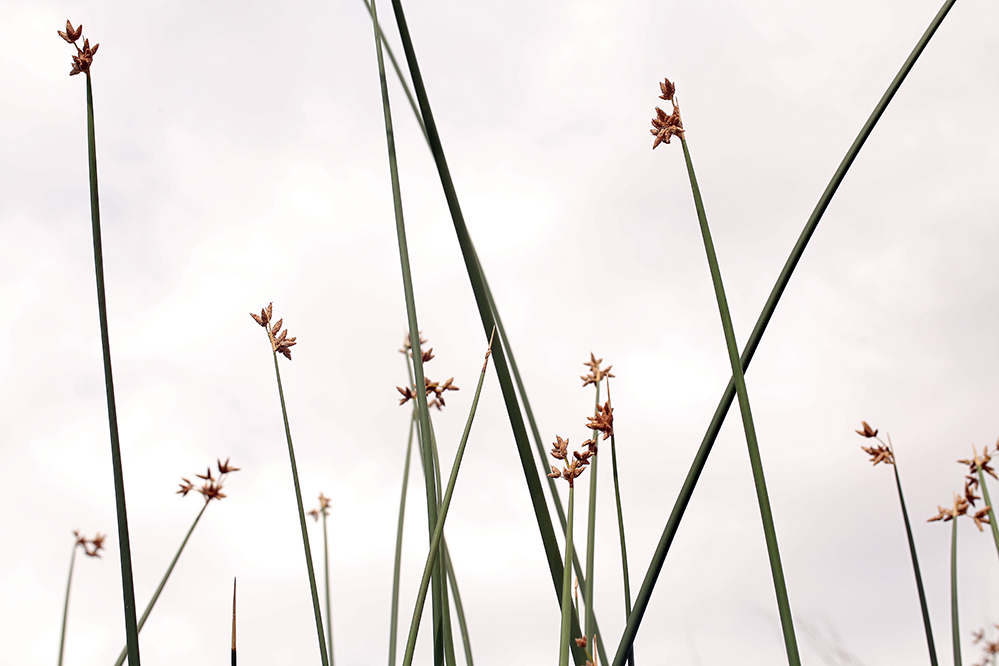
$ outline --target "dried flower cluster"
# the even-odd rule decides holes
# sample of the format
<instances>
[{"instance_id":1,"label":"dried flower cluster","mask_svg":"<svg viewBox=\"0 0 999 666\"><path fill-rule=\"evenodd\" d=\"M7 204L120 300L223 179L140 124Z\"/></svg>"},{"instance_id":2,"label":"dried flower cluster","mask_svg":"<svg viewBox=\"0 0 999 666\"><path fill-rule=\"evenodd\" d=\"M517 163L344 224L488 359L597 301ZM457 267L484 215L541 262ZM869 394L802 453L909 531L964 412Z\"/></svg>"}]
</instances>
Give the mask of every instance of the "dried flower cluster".
<instances>
[{"instance_id":1,"label":"dried flower cluster","mask_svg":"<svg viewBox=\"0 0 999 666\"><path fill-rule=\"evenodd\" d=\"M606 377L615 377L610 372L612 366L608 366L604 369L600 369L600 364L604 359L596 359L592 351L590 361L583 363L591 369L589 373L580 377L583 381L583 387L592 384L598 384Z\"/></svg>"},{"instance_id":2,"label":"dried flower cluster","mask_svg":"<svg viewBox=\"0 0 999 666\"><path fill-rule=\"evenodd\" d=\"M453 384L454 376L443 382L436 382L425 376L425 393L427 397L434 396L428 403L428 407L436 407L439 411L445 406L444 393L448 391L456 391L461 389ZM415 386L396 387L402 397L399 402L400 406L411 400L415 400L417 394ZM398 351L412 357L411 337L407 334L404 341L404 347ZM422 363L426 363L434 358L433 347L421 352ZM420 333L421 350L426 341Z\"/></svg>"},{"instance_id":3,"label":"dried flower cluster","mask_svg":"<svg viewBox=\"0 0 999 666\"><path fill-rule=\"evenodd\" d=\"M684 132L678 104L674 98L675 86L666 78L660 85L661 91L660 99L672 102L672 113L668 114L660 108L656 107L656 117L652 119L653 128L649 131L655 136L653 150L661 143L670 144L670 136L677 136L684 139Z\"/></svg>"},{"instance_id":4,"label":"dried flower cluster","mask_svg":"<svg viewBox=\"0 0 999 666\"><path fill-rule=\"evenodd\" d=\"M75 75L81 73L86 73L89 77L89 70L94 57L99 47L99 43L91 47L88 39L84 39L83 49L76 43L82 36L83 27L82 24L74 29L70 21L66 21L66 31L57 31L60 36L67 42L74 45L77 50L77 54L72 56L73 66L70 75Z\"/></svg>"},{"instance_id":5,"label":"dried flower cluster","mask_svg":"<svg viewBox=\"0 0 999 666\"><path fill-rule=\"evenodd\" d=\"M272 302L266 308L262 308L260 315L250 313L252 318L261 326L267 330L273 351L282 354L291 361L291 353L290 348L296 344L296 337L288 337L288 333L287 329L281 330L283 319L278 320L272 324Z\"/></svg>"},{"instance_id":6,"label":"dried flower cluster","mask_svg":"<svg viewBox=\"0 0 999 666\"><path fill-rule=\"evenodd\" d=\"M557 441L550 452L553 458L560 460L568 460L568 464L560 472L555 465L551 465L552 472L547 476L554 478L562 478L568 481L570 488L574 486L574 479L580 476L588 465L590 458L597 453L597 443L595 439L589 439L582 444L586 449L582 452L574 450L571 461L568 455L568 439L563 440L560 436L556 436Z\"/></svg>"},{"instance_id":7,"label":"dried flower cluster","mask_svg":"<svg viewBox=\"0 0 999 666\"><path fill-rule=\"evenodd\" d=\"M999 656L999 638L994 641L986 641L984 628L972 632L973 640L974 644L982 643L982 656L981 661L974 664L971 666L994 666ZM999 629L999 624L994 624L995 628Z\"/></svg>"},{"instance_id":8,"label":"dried flower cluster","mask_svg":"<svg viewBox=\"0 0 999 666\"><path fill-rule=\"evenodd\" d=\"M203 480L202 484L196 487L193 483L186 478L182 478L182 482L177 493L185 496L192 490L196 490L205 497L206 503L213 499L220 500L226 497L222 490L226 474L237 471L241 469L230 466L228 457L224 463L219 459L217 463L219 473L219 477L215 478L210 467L208 467L205 475L196 474L196 477Z\"/></svg>"},{"instance_id":9,"label":"dried flower cluster","mask_svg":"<svg viewBox=\"0 0 999 666\"><path fill-rule=\"evenodd\" d=\"M598 431L603 433L603 439L605 440L613 434L613 410L608 399L603 406L598 406L596 412L595 416L587 417L588 420L587 427L593 430Z\"/></svg>"},{"instance_id":10,"label":"dried flower cluster","mask_svg":"<svg viewBox=\"0 0 999 666\"><path fill-rule=\"evenodd\" d=\"M107 536L97 533L93 539L88 539L82 536L78 530L74 530L74 534L77 546L83 546L86 555L92 557L96 557L100 558L99 551L103 549L103 542Z\"/></svg>"},{"instance_id":11,"label":"dried flower cluster","mask_svg":"<svg viewBox=\"0 0 999 666\"><path fill-rule=\"evenodd\" d=\"M968 514L969 507L973 506L975 500L979 499L970 492L968 484L965 488L966 496L954 495L953 509L946 509L938 505L938 515L930 518L926 522L941 521L947 522L962 515L971 515L979 531L983 531L982 524L989 524L988 516L989 506L985 507L973 514Z\"/></svg>"},{"instance_id":12,"label":"dried flower cluster","mask_svg":"<svg viewBox=\"0 0 999 666\"><path fill-rule=\"evenodd\" d=\"M318 521L320 515L328 516L328 511L331 505L330 498L325 497L322 491L319 496L319 507L308 512L308 515L312 517L317 521Z\"/></svg>"},{"instance_id":13,"label":"dried flower cluster","mask_svg":"<svg viewBox=\"0 0 999 666\"><path fill-rule=\"evenodd\" d=\"M877 436L878 430L871 427L866 421L862 421L863 430L855 430L856 433L866 438L876 438L880 443L878 446L870 447L861 446L862 450L872 457L871 462L875 465L882 462L893 465L895 461L892 450L882 442Z\"/></svg>"}]
</instances>

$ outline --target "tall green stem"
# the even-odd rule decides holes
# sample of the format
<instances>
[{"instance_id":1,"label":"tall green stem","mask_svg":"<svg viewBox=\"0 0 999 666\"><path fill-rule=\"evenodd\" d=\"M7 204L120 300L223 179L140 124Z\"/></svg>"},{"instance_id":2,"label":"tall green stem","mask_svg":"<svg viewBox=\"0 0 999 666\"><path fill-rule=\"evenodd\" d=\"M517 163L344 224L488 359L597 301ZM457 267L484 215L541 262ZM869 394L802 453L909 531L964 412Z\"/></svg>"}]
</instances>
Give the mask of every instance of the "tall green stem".
<instances>
[{"instance_id":1,"label":"tall green stem","mask_svg":"<svg viewBox=\"0 0 999 666\"><path fill-rule=\"evenodd\" d=\"M957 568L957 516L952 519L953 524L952 531L951 558L951 565L950 569L951 577L951 604L952 626L952 635L954 662L954 666L961 666L960 636L958 607Z\"/></svg>"},{"instance_id":2,"label":"tall green stem","mask_svg":"<svg viewBox=\"0 0 999 666\"><path fill-rule=\"evenodd\" d=\"M277 358L277 352L272 349L277 382L283 419L284 423L298 511L312 598L318 639L320 650L322 666L330 666L325 642L320 604L307 529L306 521L290 428Z\"/></svg>"},{"instance_id":3,"label":"tall green stem","mask_svg":"<svg viewBox=\"0 0 999 666\"><path fill-rule=\"evenodd\" d=\"M412 449L413 437L418 416L414 409L411 419L406 452L397 529L393 577L388 666L395 666L395 659L397 642L399 593L401 573L401 564L405 509Z\"/></svg>"},{"instance_id":4,"label":"tall green stem","mask_svg":"<svg viewBox=\"0 0 999 666\"><path fill-rule=\"evenodd\" d=\"M741 355L743 371L747 369L796 267L828 206L858 154L906 77L956 1L946 0L900 69L852 144L824 190L782 269ZM670 547L702 471L736 393L734 380L730 379L703 438L672 509L635 600L635 604L616 651L612 666L622 666L631 649Z\"/></svg>"},{"instance_id":5,"label":"tall green stem","mask_svg":"<svg viewBox=\"0 0 999 666\"><path fill-rule=\"evenodd\" d=\"M931 666L938 666L937 658L926 598L919 565L913 536L901 485L894 452L892 449L892 464L907 536L915 577L929 653Z\"/></svg>"},{"instance_id":6,"label":"tall green stem","mask_svg":"<svg viewBox=\"0 0 999 666\"><path fill-rule=\"evenodd\" d=\"M465 449L477 407L485 377L487 366L484 362L465 427L455 456L450 477L441 504L437 522L432 535L430 546L411 623L404 659L403 666L411 666L414 654L416 641L428 589L433 572L437 569L436 563L443 534L444 526Z\"/></svg>"},{"instance_id":7,"label":"tall green stem","mask_svg":"<svg viewBox=\"0 0 999 666\"><path fill-rule=\"evenodd\" d=\"M206 500L194 520L156 589L153 594L137 624L137 631L141 631L145 623L167 582L185 547L194 530L210 502ZM121 652L114 666L122 666L127 654L127 645Z\"/></svg>"},{"instance_id":8,"label":"tall green stem","mask_svg":"<svg viewBox=\"0 0 999 666\"><path fill-rule=\"evenodd\" d=\"M58 666L62 666L63 662L65 639L68 615L68 608L70 595L70 591L75 562L76 553L80 544L78 540L74 542L73 549L67 582L62 621L58 658Z\"/></svg>"},{"instance_id":9,"label":"tall green stem","mask_svg":"<svg viewBox=\"0 0 999 666\"><path fill-rule=\"evenodd\" d=\"M757 439L742 366L718 263L686 140L680 136L691 187L725 336L728 353L738 396L742 418L764 530L789 666L800 666L800 661L775 530Z\"/></svg>"},{"instance_id":10,"label":"tall green stem","mask_svg":"<svg viewBox=\"0 0 999 666\"><path fill-rule=\"evenodd\" d=\"M391 179L396 226L404 288L415 377L415 389L420 425L421 448L425 470L432 470L429 415L425 391L425 379L419 337L419 331L402 204L391 111L386 80L382 44L382 37L377 17L375 2L370 3L375 40ZM441 666L444 661L444 638L441 630L443 602L442 595L442 582L439 572L434 572L432 583L432 607L434 635L434 666ZM438 500L433 475L425 473L425 484L427 501L428 529L432 533L437 522L437 512Z\"/></svg>"},{"instance_id":11,"label":"tall green stem","mask_svg":"<svg viewBox=\"0 0 999 666\"><path fill-rule=\"evenodd\" d=\"M997 525L993 506L991 502L984 475L981 466L976 465L979 482L982 491L985 504L989 507L988 514L990 526L997 549L997 553L999 553L999 525Z\"/></svg>"},{"instance_id":12,"label":"tall green stem","mask_svg":"<svg viewBox=\"0 0 999 666\"><path fill-rule=\"evenodd\" d=\"M589 493L589 500L587 518L586 586L584 592L585 617L584 621L585 631L582 637L590 641L594 631L594 619L593 604L595 560L595 530L596 512L598 455L590 458ZM594 413L596 414L600 404L600 382L595 382L595 402ZM598 441L600 433L596 430L592 430L591 435L594 441Z\"/></svg>"},{"instance_id":13,"label":"tall green stem","mask_svg":"<svg viewBox=\"0 0 999 666\"><path fill-rule=\"evenodd\" d=\"M93 98L90 73L86 72L89 173L95 268L104 366L115 494L121 570L124 615L129 662L130 666L140 666L139 656L138 633L136 622L133 578L121 457L112 373L104 276L100 221Z\"/></svg>"},{"instance_id":14,"label":"tall green stem","mask_svg":"<svg viewBox=\"0 0 999 666\"><path fill-rule=\"evenodd\" d=\"M631 612L631 599L630 582L623 515L621 500L616 452L615 435L612 428L610 437L612 466L616 507L618 522L621 553L625 611L626 622ZM629 656L629 665L634 666L634 651L632 650ZM610 382L608 377L607 382L608 404L610 404Z\"/></svg>"},{"instance_id":15,"label":"tall green stem","mask_svg":"<svg viewBox=\"0 0 999 666\"><path fill-rule=\"evenodd\" d=\"M460 630L462 635L463 647L467 666L474 666L468 629L463 606L446 538L442 536L441 546L443 550L444 563L452 595L454 599L456 615L459 622Z\"/></svg>"},{"instance_id":16,"label":"tall green stem","mask_svg":"<svg viewBox=\"0 0 999 666\"><path fill-rule=\"evenodd\" d=\"M575 615L571 599L571 562L573 545L574 487L570 485L568 502L566 539L561 598L561 623L559 651L559 666L568 666L569 660L570 647L574 642L571 633L572 617Z\"/></svg>"},{"instance_id":17,"label":"tall green stem","mask_svg":"<svg viewBox=\"0 0 999 666\"><path fill-rule=\"evenodd\" d=\"M330 666L334 666L332 623L330 596L330 586L327 525L327 513L325 507L321 507L323 522L324 554L324 569L325 597L327 628L326 635L328 647L327 648Z\"/></svg>"}]
</instances>

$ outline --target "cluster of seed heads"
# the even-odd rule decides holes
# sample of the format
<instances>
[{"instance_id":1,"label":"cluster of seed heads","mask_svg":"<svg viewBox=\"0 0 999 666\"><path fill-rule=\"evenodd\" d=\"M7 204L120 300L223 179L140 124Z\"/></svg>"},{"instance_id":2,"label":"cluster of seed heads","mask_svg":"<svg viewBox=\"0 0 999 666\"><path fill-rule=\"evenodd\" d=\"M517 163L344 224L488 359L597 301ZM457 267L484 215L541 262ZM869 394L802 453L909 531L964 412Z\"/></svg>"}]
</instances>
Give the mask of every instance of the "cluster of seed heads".
<instances>
[{"instance_id":1,"label":"cluster of seed heads","mask_svg":"<svg viewBox=\"0 0 999 666\"><path fill-rule=\"evenodd\" d=\"M278 320L272 324L273 308L271 302L266 308L262 308L259 316L254 313L250 313L251 317L261 326L267 330L272 349L276 353L280 353L291 361L291 353L290 348L296 344L296 337L288 337L288 333L287 329L281 330L283 319Z\"/></svg>"},{"instance_id":2,"label":"cluster of seed heads","mask_svg":"<svg viewBox=\"0 0 999 666\"><path fill-rule=\"evenodd\" d=\"M428 403L428 407L435 407L440 411L445 405L444 395L446 391L456 391L461 389L453 384L454 376L443 382L432 381L429 377L424 376L425 385L424 390L427 397L434 396ZM402 396L398 404L402 405L411 400L415 400L417 395L416 385L396 388ZM406 334L403 346L399 351L412 358L412 348L410 335ZM422 363L427 363L434 358L433 347L421 352ZM426 341L420 332L420 339L421 350Z\"/></svg>"},{"instance_id":3,"label":"cluster of seed heads","mask_svg":"<svg viewBox=\"0 0 999 666\"><path fill-rule=\"evenodd\" d=\"M655 136L653 150L661 143L670 144L670 136L678 136L683 140L684 132L678 104L674 97L676 86L667 79L660 84L661 92L660 99L672 102L672 113L668 114L660 108L656 107L656 117L652 119L653 128L649 131Z\"/></svg>"},{"instance_id":4,"label":"cluster of seed heads","mask_svg":"<svg viewBox=\"0 0 999 666\"><path fill-rule=\"evenodd\" d=\"M982 660L971 666L994 666L999 655L999 637L994 641L985 640L985 629L980 629L971 633L975 644L982 643ZM999 624L995 624L994 627L999 630Z\"/></svg>"},{"instance_id":5,"label":"cluster of seed heads","mask_svg":"<svg viewBox=\"0 0 999 666\"><path fill-rule=\"evenodd\" d=\"M583 442L584 451L574 451L570 460L568 452L568 440L556 435L556 440L550 453L554 459L566 461L561 471L555 465L551 465L550 478L564 478L573 488L575 479L579 477L590 463L590 459L597 454L597 445L598 433L603 433L605 440L613 434L613 410L608 399L603 406L598 406L595 415L587 418L586 427L594 432L593 437ZM590 368L590 373L581 377L584 387L592 383L597 383L614 375L610 373L611 365L604 369L599 368L603 359L598 359L591 353L590 361L583 363ZM586 640L583 638L575 640Z\"/></svg>"},{"instance_id":6,"label":"cluster of seed heads","mask_svg":"<svg viewBox=\"0 0 999 666\"><path fill-rule=\"evenodd\" d=\"M99 44L89 46L89 40L85 38L82 50L77 42L82 36L83 27L82 24L74 29L70 21L67 19L65 32L60 30L58 33L65 41L73 45L77 50L77 54L72 56L73 66L70 75L75 75L83 72L89 76L89 71L94 56L98 49Z\"/></svg>"},{"instance_id":7,"label":"cluster of seed heads","mask_svg":"<svg viewBox=\"0 0 999 666\"><path fill-rule=\"evenodd\" d=\"M228 457L224 463L219 459L217 462L219 477L215 478L210 467L208 467L205 475L196 474L196 478L202 479L204 482L197 486L186 478L182 478L182 482L177 493L186 496L190 491L195 490L204 496L206 503L214 499L219 501L227 496L222 491L224 482L226 475L232 472L239 471L240 468L231 467Z\"/></svg>"},{"instance_id":8,"label":"cluster of seed heads","mask_svg":"<svg viewBox=\"0 0 999 666\"><path fill-rule=\"evenodd\" d=\"M107 536L99 533L95 535L92 539L88 539L80 534L79 530L74 530L74 535L76 538L76 545L83 547L86 555L92 557L96 557L100 558L99 551L104 549L103 542Z\"/></svg>"},{"instance_id":9,"label":"cluster of seed heads","mask_svg":"<svg viewBox=\"0 0 999 666\"><path fill-rule=\"evenodd\" d=\"M308 515L314 518L314 520L318 521L320 515L328 516L328 511L331 505L330 498L325 497L323 493L320 493L319 498L319 507L308 512Z\"/></svg>"}]
</instances>

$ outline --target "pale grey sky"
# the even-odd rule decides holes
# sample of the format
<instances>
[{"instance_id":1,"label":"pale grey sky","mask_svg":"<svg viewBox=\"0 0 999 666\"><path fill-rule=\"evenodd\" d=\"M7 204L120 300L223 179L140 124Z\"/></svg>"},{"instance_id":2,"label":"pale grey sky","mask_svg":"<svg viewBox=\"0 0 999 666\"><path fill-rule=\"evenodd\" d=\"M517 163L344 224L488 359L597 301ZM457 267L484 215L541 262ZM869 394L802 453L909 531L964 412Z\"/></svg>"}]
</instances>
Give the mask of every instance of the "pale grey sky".
<instances>
[{"instance_id":1,"label":"pale grey sky","mask_svg":"<svg viewBox=\"0 0 999 666\"><path fill-rule=\"evenodd\" d=\"M6 318L0 351L0 465L6 472L0 491L0 666L54 664L72 530L111 533L105 558L77 560L66 647L66 666L111 664L124 642L112 485L89 223L84 80L68 76L72 48L55 35L68 17L100 45L93 76L109 312L138 605L143 608L200 504L174 494L176 483L222 457L243 468L226 484L227 500L209 508L141 637L144 665L227 660L231 580L239 577L240 656L245 666L320 663L282 425L266 338L246 313L271 302L299 343L281 368L307 505L322 491L333 499L331 557L336 657L339 666L386 663L393 542L408 418L394 388L407 380L399 348L406 325L372 34L363 3L65 2L0 0L0 293ZM594 2L406 3L407 17L463 209L508 329L544 437L582 441L593 394L577 381L591 350L614 366L615 415L633 589L637 589L687 469L730 372L679 145L652 150L648 130L662 77L674 80L740 341L747 335L785 258L840 158L939 6L938 2ZM959 1L876 129L827 212L754 359L748 381L803 660L809 664L927 663L917 598L890 469L870 467L853 430L865 419L893 436L919 550L940 658L949 660L949 526L923 522L961 486L961 459L999 436L997 227L999 11L993 2ZM666 563L636 645L639 664L778 664L785 657L742 427L731 417L716 445ZM495 375L491 367L447 525L478 664L551 663L557 657L558 609ZM391 88L420 324L437 356L427 373L462 386L435 423L447 468L460 435L485 344L434 164L395 80ZM969 631L999 620L999 578L992 539L961 523L959 563L964 659L978 658ZM609 463L601 466L595 611L610 642L625 624ZM419 481L413 475L400 617L410 613L427 546ZM391 43L402 55L389 3L379 5Z\"/></svg>"}]
</instances>

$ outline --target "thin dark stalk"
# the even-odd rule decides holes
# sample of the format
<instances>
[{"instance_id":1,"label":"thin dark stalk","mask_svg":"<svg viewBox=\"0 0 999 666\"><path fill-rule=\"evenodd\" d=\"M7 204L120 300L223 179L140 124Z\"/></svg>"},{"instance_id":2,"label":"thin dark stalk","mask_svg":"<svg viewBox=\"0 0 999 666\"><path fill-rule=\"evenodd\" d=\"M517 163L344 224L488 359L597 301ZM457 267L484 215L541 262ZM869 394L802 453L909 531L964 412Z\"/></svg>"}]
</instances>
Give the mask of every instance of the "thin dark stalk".
<instances>
[{"instance_id":1,"label":"thin dark stalk","mask_svg":"<svg viewBox=\"0 0 999 666\"><path fill-rule=\"evenodd\" d=\"M271 345L283 419L284 423L298 511L313 604L318 639L320 650L322 666L330 666L326 649L320 604L307 529L306 521L295 457L284 395L280 375L277 354Z\"/></svg>"},{"instance_id":2,"label":"thin dark stalk","mask_svg":"<svg viewBox=\"0 0 999 666\"><path fill-rule=\"evenodd\" d=\"M464 430L454 460L451 473L441 504L437 522L431 539L430 550L428 554L412 619L404 658L403 666L411 666L421 619L431 578L436 566L445 523L451 500L477 407L485 377L492 340L490 338L490 349L486 354L486 361L483 365Z\"/></svg>"},{"instance_id":3,"label":"thin dark stalk","mask_svg":"<svg viewBox=\"0 0 999 666\"><path fill-rule=\"evenodd\" d=\"M461 632L465 657L467 666L474 666L471 649L470 639L463 606L461 599L455 574L446 538L442 536L442 544L444 560L448 580L455 605L455 609Z\"/></svg>"},{"instance_id":4,"label":"thin dark stalk","mask_svg":"<svg viewBox=\"0 0 999 666\"><path fill-rule=\"evenodd\" d=\"M946 0L941 8L908 57L869 117L830 180L793 248L774 286L740 357L743 369L747 369L794 270L825 211L867 139L915 63L944 19L957 0ZM614 657L613 666L622 666L631 649L672 542L694 489L736 393L734 379L730 379L687 474L635 600L635 604Z\"/></svg>"},{"instance_id":5,"label":"thin dark stalk","mask_svg":"<svg viewBox=\"0 0 999 666\"><path fill-rule=\"evenodd\" d=\"M90 73L86 72L89 173L95 267L109 423L118 530L125 626L130 666L140 666L138 639L135 610L135 599L122 466L113 382L108 327L100 222L93 97Z\"/></svg>"},{"instance_id":6,"label":"thin dark stalk","mask_svg":"<svg viewBox=\"0 0 999 666\"><path fill-rule=\"evenodd\" d=\"M485 293L481 271L465 225L434 120L400 0L393 0L393 6L410 73L431 148L449 207L486 338L490 337L495 325L495 319ZM494 362L528 488L541 535L556 597L561 600L562 561L539 478L539 472L531 451L507 363L503 345L499 344L493 348ZM573 645L573 662L585 662L585 653Z\"/></svg>"},{"instance_id":7,"label":"thin dark stalk","mask_svg":"<svg viewBox=\"0 0 999 666\"><path fill-rule=\"evenodd\" d=\"M236 579L234 576L233 606L232 623L231 652L231 666L237 666L236 634Z\"/></svg>"},{"instance_id":8,"label":"thin dark stalk","mask_svg":"<svg viewBox=\"0 0 999 666\"><path fill-rule=\"evenodd\" d=\"M324 506L322 508L324 547L324 568L325 598L327 629L326 636L328 644L327 650L330 663L330 666L334 666L332 623L330 596L330 586L327 525L327 512Z\"/></svg>"},{"instance_id":9,"label":"thin dark stalk","mask_svg":"<svg viewBox=\"0 0 999 666\"><path fill-rule=\"evenodd\" d=\"M753 419L744 374L718 263L708 223L685 137L680 136L690 183L724 332L727 349L736 387L744 429L765 536L789 666L801 666L787 593L773 518Z\"/></svg>"},{"instance_id":10,"label":"thin dark stalk","mask_svg":"<svg viewBox=\"0 0 999 666\"><path fill-rule=\"evenodd\" d=\"M892 465L908 540L919 599L931 666L938 666L937 657L928 608L914 541L897 467L897 460L892 449Z\"/></svg>"},{"instance_id":11,"label":"thin dark stalk","mask_svg":"<svg viewBox=\"0 0 999 666\"><path fill-rule=\"evenodd\" d=\"M570 564L573 548L572 532L574 508L574 488L570 485L568 502L565 559L563 567L563 574L561 600L561 624L559 648L559 666L568 666L570 649L574 641L571 633L572 619L575 615L571 600L571 573Z\"/></svg>"},{"instance_id":12,"label":"thin dark stalk","mask_svg":"<svg viewBox=\"0 0 999 666\"><path fill-rule=\"evenodd\" d=\"M391 179L396 226L408 319L420 429L421 448L425 470L432 470L429 416L426 395L424 389L425 383L417 317L402 204L391 111L386 79L381 34L374 0L370 4L375 40ZM439 571L435 571L432 580L432 610L434 634L434 666L441 666L444 661L443 634L441 630L443 601L442 595L443 587ZM425 474L425 482L429 531L432 533L437 522L438 497L432 474Z\"/></svg>"},{"instance_id":13,"label":"thin dark stalk","mask_svg":"<svg viewBox=\"0 0 999 666\"><path fill-rule=\"evenodd\" d=\"M594 623L593 600L595 573L595 532L596 512L598 455L590 458L589 491L589 499L587 519L586 586L584 592L585 615L584 620L585 632L581 637L589 639L594 633ZM595 389L595 402L594 413L596 414L600 404L600 381L594 383ZM592 437L595 442L598 438L600 433L596 430L592 430Z\"/></svg>"},{"instance_id":14,"label":"thin dark stalk","mask_svg":"<svg viewBox=\"0 0 999 666\"><path fill-rule=\"evenodd\" d=\"M67 582L60 636L60 641L58 657L58 666L62 666L63 661L69 602L71 585L75 562L76 553L80 544L78 540L74 542L73 549Z\"/></svg>"},{"instance_id":15,"label":"thin dark stalk","mask_svg":"<svg viewBox=\"0 0 999 666\"><path fill-rule=\"evenodd\" d=\"M393 576L390 628L389 653L388 666L395 666L395 659L397 642L399 594L401 571L401 563L405 510L409 474L411 459L413 437L418 416L414 409L410 423L401 494L397 531Z\"/></svg>"},{"instance_id":16,"label":"thin dark stalk","mask_svg":"<svg viewBox=\"0 0 999 666\"><path fill-rule=\"evenodd\" d=\"M952 635L954 662L954 666L961 666L960 635L958 610L957 565L957 515L952 518L953 525L952 530L951 559L951 604L952 626Z\"/></svg>"},{"instance_id":17,"label":"thin dark stalk","mask_svg":"<svg viewBox=\"0 0 999 666\"><path fill-rule=\"evenodd\" d=\"M612 467L617 515L618 521L621 552L623 583L624 590L625 614L626 622L631 612L631 599L630 582L623 515L620 492L618 469L616 454L615 434L612 429L610 439L611 449ZM608 377L607 382L607 391L608 405L611 401L610 390L610 382ZM629 655L629 666L634 666L634 650Z\"/></svg>"},{"instance_id":18,"label":"thin dark stalk","mask_svg":"<svg viewBox=\"0 0 999 666\"><path fill-rule=\"evenodd\" d=\"M442 582L441 630L443 636L445 666L456 666L450 610L450 602L446 586L447 555L441 552L436 563L437 573ZM438 498L442 496L443 491L441 481L439 458L433 425L431 420L431 441L435 480ZM438 513L442 509L439 504Z\"/></svg>"},{"instance_id":19,"label":"thin dark stalk","mask_svg":"<svg viewBox=\"0 0 999 666\"><path fill-rule=\"evenodd\" d=\"M999 525L997 525L994 511L986 485L985 478L981 466L976 466L979 480L979 484L982 490L984 502L988 508L988 514L990 526L997 549L997 553L999 553Z\"/></svg>"},{"instance_id":20,"label":"thin dark stalk","mask_svg":"<svg viewBox=\"0 0 999 666\"><path fill-rule=\"evenodd\" d=\"M209 502L206 500L200 510L189 529L176 553L137 623L137 631L141 631L146 621L166 584L184 549L195 528L200 520L206 509ZM127 656L127 645L121 652L114 666L122 666Z\"/></svg>"}]
</instances>

